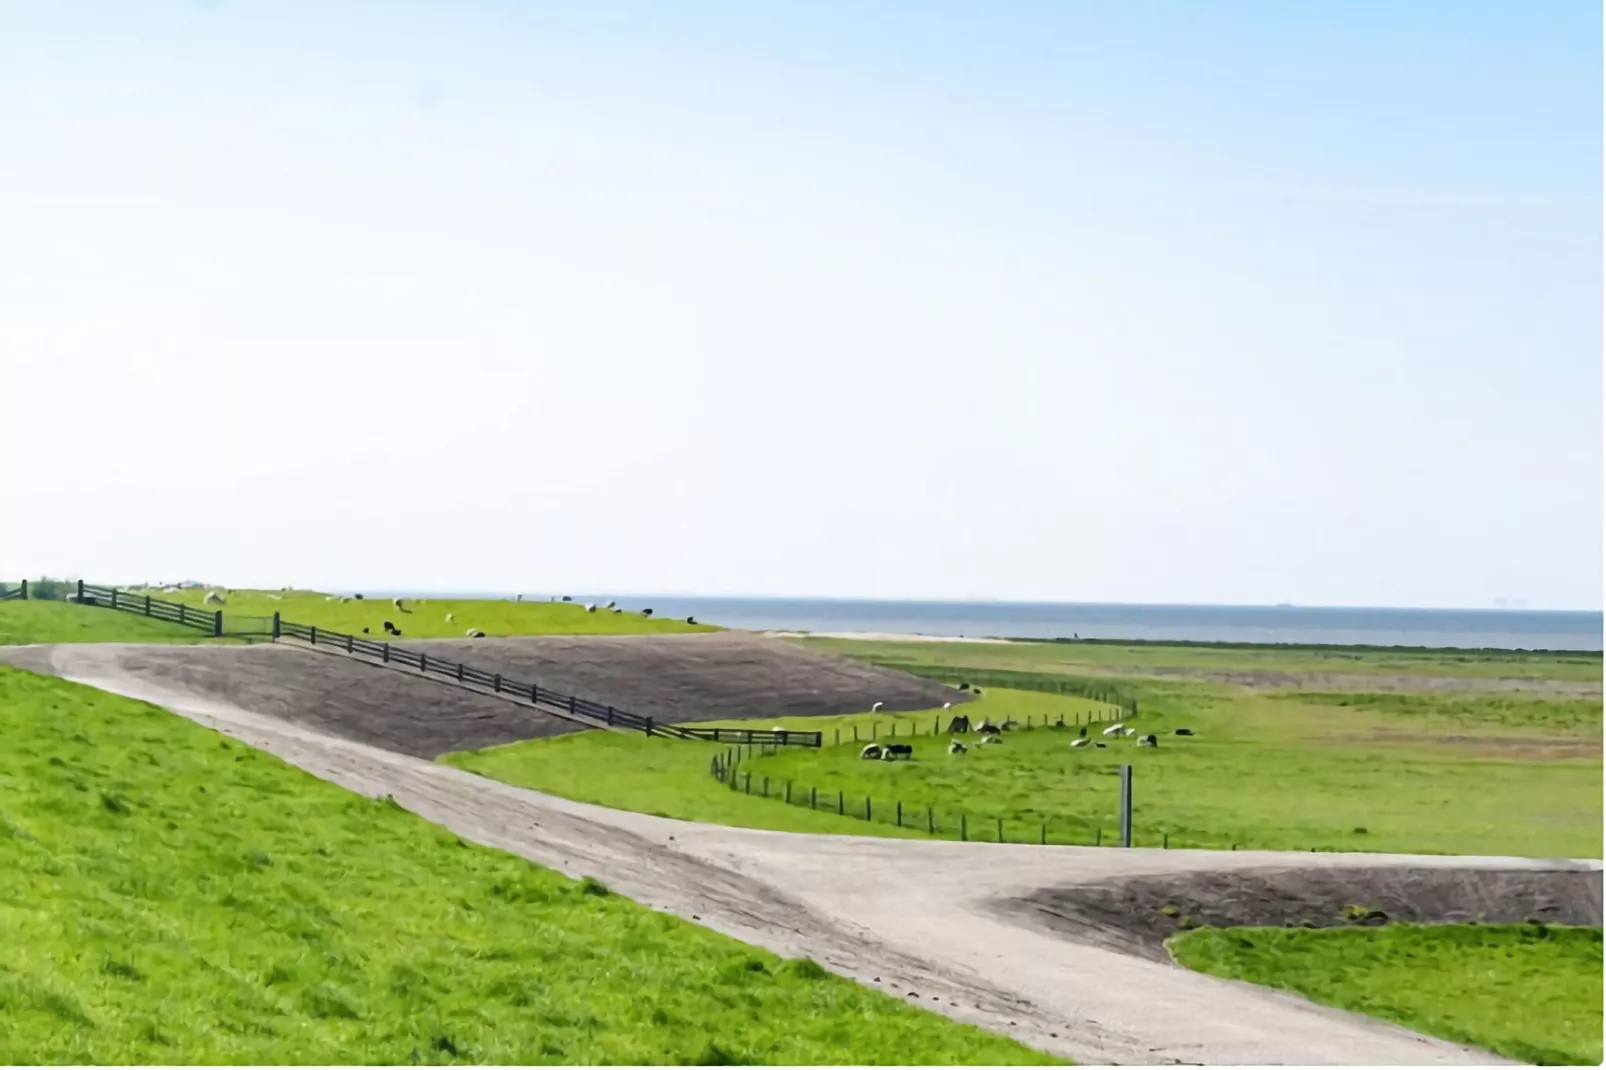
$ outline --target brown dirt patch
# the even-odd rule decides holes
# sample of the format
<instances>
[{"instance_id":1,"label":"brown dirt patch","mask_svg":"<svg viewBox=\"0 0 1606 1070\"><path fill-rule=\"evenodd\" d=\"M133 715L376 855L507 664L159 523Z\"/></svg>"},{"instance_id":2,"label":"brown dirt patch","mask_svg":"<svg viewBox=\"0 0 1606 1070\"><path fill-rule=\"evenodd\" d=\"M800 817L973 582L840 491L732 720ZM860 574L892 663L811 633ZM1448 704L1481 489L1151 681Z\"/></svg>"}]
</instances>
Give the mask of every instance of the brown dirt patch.
<instances>
[{"instance_id":1,"label":"brown dirt patch","mask_svg":"<svg viewBox=\"0 0 1606 1070\"><path fill-rule=\"evenodd\" d=\"M888 712L929 709L968 700L968 695L938 682L891 669L870 665L786 641L733 632L664 636L554 636L422 641L407 646L549 688L668 722L836 715L867 711L878 700Z\"/></svg>"},{"instance_id":2,"label":"brown dirt patch","mask_svg":"<svg viewBox=\"0 0 1606 1070\"><path fill-rule=\"evenodd\" d=\"M825 715L863 711L879 700L890 710L925 709L968 697L935 682L895 671L867 666L779 641L714 634L664 637L582 637L416 642L407 646L657 719L679 721ZM584 726L511 701L358 659L285 644L248 647L95 644L87 646L0 648L0 662L48 673L56 673L53 651L108 658L115 672L391 751L423 758L583 730Z\"/></svg>"},{"instance_id":3,"label":"brown dirt patch","mask_svg":"<svg viewBox=\"0 0 1606 1070\"><path fill-rule=\"evenodd\" d=\"M996 909L1050 933L1156 960L1168 960L1163 941L1180 930L1202 926L1292 926L1322 928L1393 921L1420 923L1520 923L1535 919L1549 924L1602 925L1602 872L1578 869L1489 871L1476 869L1381 867L1373 868L1272 869L1185 873L1041 890L1025 896L996 900Z\"/></svg>"}]
</instances>

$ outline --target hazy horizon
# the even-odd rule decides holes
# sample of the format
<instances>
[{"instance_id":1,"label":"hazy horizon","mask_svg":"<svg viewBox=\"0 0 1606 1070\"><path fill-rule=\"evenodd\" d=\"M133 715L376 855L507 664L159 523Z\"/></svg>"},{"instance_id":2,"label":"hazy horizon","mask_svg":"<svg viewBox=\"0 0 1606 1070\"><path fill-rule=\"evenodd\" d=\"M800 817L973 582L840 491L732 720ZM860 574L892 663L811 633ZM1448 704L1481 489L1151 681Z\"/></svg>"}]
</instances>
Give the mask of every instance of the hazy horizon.
<instances>
[{"instance_id":1,"label":"hazy horizon","mask_svg":"<svg viewBox=\"0 0 1606 1070\"><path fill-rule=\"evenodd\" d=\"M206 576L238 585L379 588L402 576L439 590L792 591L800 597L1153 605L1271 605L1599 611L1602 604L1601 6L1579 0L1332 4L1250 0L1022 0L1014 4L568 0L427 4L0 0L0 452L0 575Z\"/></svg>"}]
</instances>

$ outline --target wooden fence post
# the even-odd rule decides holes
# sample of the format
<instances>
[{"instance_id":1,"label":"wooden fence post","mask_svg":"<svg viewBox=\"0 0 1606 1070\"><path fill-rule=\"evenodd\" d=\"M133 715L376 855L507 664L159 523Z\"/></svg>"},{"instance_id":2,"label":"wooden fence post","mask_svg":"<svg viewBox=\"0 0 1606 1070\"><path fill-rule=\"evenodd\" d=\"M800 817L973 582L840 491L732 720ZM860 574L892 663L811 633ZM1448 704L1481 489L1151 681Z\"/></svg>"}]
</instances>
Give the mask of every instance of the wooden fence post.
<instances>
[{"instance_id":1,"label":"wooden fence post","mask_svg":"<svg viewBox=\"0 0 1606 1070\"><path fill-rule=\"evenodd\" d=\"M867 794L865 801L865 821L871 821L871 797Z\"/></svg>"},{"instance_id":2,"label":"wooden fence post","mask_svg":"<svg viewBox=\"0 0 1606 1070\"><path fill-rule=\"evenodd\" d=\"M896 801L896 821L897 827L902 828L902 807L901 800Z\"/></svg>"},{"instance_id":3,"label":"wooden fence post","mask_svg":"<svg viewBox=\"0 0 1606 1070\"><path fill-rule=\"evenodd\" d=\"M77 601L82 602L84 598L85 585L83 580L79 579L77 582Z\"/></svg>"},{"instance_id":4,"label":"wooden fence post","mask_svg":"<svg viewBox=\"0 0 1606 1070\"><path fill-rule=\"evenodd\" d=\"M223 621L223 610L218 610L214 612L213 627L213 637L220 637L224 634Z\"/></svg>"},{"instance_id":5,"label":"wooden fence post","mask_svg":"<svg viewBox=\"0 0 1606 1070\"><path fill-rule=\"evenodd\" d=\"M927 806L927 816L928 834L935 834L935 830L934 815L932 807Z\"/></svg>"},{"instance_id":6,"label":"wooden fence post","mask_svg":"<svg viewBox=\"0 0 1606 1070\"><path fill-rule=\"evenodd\" d=\"M817 790L815 787L811 786L809 790L810 806L811 810L817 810Z\"/></svg>"},{"instance_id":7,"label":"wooden fence post","mask_svg":"<svg viewBox=\"0 0 1606 1070\"><path fill-rule=\"evenodd\" d=\"M645 734L649 737L653 736L654 732L654 723L653 718L647 717L645 720Z\"/></svg>"},{"instance_id":8,"label":"wooden fence post","mask_svg":"<svg viewBox=\"0 0 1606 1070\"><path fill-rule=\"evenodd\" d=\"M29 583L27 579L21 580L21 600L29 600Z\"/></svg>"},{"instance_id":9,"label":"wooden fence post","mask_svg":"<svg viewBox=\"0 0 1606 1070\"><path fill-rule=\"evenodd\" d=\"M577 713L576 705L576 698L573 696L569 696L567 703L568 712L572 717Z\"/></svg>"},{"instance_id":10,"label":"wooden fence post","mask_svg":"<svg viewBox=\"0 0 1606 1070\"><path fill-rule=\"evenodd\" d=\"M1040 845L1046 845L1046 818L1043 818L1040 828Z\"/></svg>"},{"instance_id":11,"label":"wooden fence post","mask_svg":"<svg viewBox=\"0 0 1606 1070\"><path fill-rule=\"evenodd\" d=\"M118 591L115 587L111 588L110 603L110 608L114 609L114 610L118 608Z\"/></svg>"},{"instance_id":12,"label":"wooden fence post","mask_svg":"<svg viewBox=\"0 0 1606 1070\"><path fill-rule=\"evenodd\" d=\"M744 793L750 795L751 779L751 773L749 772L744 775Z\"/></svg>"},{"instance_id":13,"label":"wooden fence post","mask_svg":"<svg viewBox=\"0 0 1606 1070\"><path fill-rule=\"evenodd\" d=\"M840 727L835 729L835 745L840 745L841 741L841 734Z\"/></svg>"},{"instance_id":14,"label":"wooden fence post","mask_svg":"<svg viewBox=\"0 0 1606 1070\"><path fill-rule=\"evenodd\" d=\"M966 841L968 838L967 819L966 814L962 811L960 815L960 838L962 842Z\"/></svg>"},{"instance_id":15,"label":"wooden fence post","mask_svg":"<svg viewBox=\"0 0 1606 1070\"><path fill-rule=\"evenodd\" d=\"M845 815L845 797L843 791L839 789L839 815Z\"/></svg>"},{"instance_id":16,"label":"wooden fence post","mask_svg":"<svg viewBox=\"0 0 1606 1070\"><path fill-rule=\"evenodd\" d=\"M317 645L317 626L313 625L309 627L310 641L311 645Z\"/></svg>"},{"instance_id":17,"label":"wooden fence post","mask_svg":"<svg viewBox=\"0 0 1606 1070\"><path fill-rule=\"evenodd\" d=\"M791 804L792 780L787 780L785 786L784 793L784 800L787 804Z\"/></svg>"},{"instance_id":18,"label":"wooden fence post","mask_svg":"<svg viewBox=\"0 0 1606 1070\"><path fill-rule=\"evenodd\" d=\"M1004 835L1001 817L997 817L997 842L1004 843Z\"/></svg>"},{"instance_id":19,"label":"wooden fence post","mask_svg":"<svg viewBox=\"0 0 1606 1070\"><path fill-rule=\"evenodd\" d=\"M151 597L148 593L144 598L144 613L148 618L151 614L152 601Z\"/></svg>"},{"instance_id":20,"label":"wooden fence post","mask_svg":"<svg viewBox=\"0 0 1606 1070\"><path fill-rule=\"evenodd\" d=\"M354 636L350 634L346 634L346 652L349 654L353 653L354 647Z\"/></svg>"},{"instance_id":21,"label":"wooden fence post","mask_svg":"<svg viewBox=\"0 0 1606 1070\"><path fill-rule=\"evenodd\" d=\"M382 644L382 663L388 663L390 659L390 646L388 642Z\"/></svg>"},{"instance_id":22,"label":"wooden fence post","mask_svg":"<svg viewBox=\"0 0 1606 1070\"><path fill-rule=\"evenodd\" d=\"M768 790L769 778L767 775L762 778L762 796L767 799L768 795Z\"/></svg>"}]
</instances>

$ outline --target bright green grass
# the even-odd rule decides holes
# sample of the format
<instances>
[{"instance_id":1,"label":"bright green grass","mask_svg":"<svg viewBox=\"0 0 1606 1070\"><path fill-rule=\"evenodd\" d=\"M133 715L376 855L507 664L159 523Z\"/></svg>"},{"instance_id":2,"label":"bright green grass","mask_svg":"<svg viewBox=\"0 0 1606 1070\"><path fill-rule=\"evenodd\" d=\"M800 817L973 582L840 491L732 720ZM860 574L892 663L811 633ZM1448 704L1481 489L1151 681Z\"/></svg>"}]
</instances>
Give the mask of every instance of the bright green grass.
<instances>
[{"instance_id":1,"label":"bright green grass","mask_svg":"<svg viewBox=\"0 0 1606 1070\"><path fill-rule=\"evenodd\" d=\"M56 601L34 600L11 600L0 603L0 646L45 643L108 642L199 642L208 637L203 631L123 612Z\"/></svg>"},{"instance_id":2,"label":"bright green grass","mask_svg":"<svg viewBox=\"0 0 1606 1070\"><path fill-rule=\"evenodd\" d=\"M403 1064L412 1062L529 1063L1019 1063L1045 1060L1018 1044L942 1018L797 962L792 963L496 851L471 845L389 803L361 798L154 707L46 677L0 668L0 1064L210 1063Z\"/></svg>"},{"instance_id":3,"label":"bright green grass","mask_svg":"<svg viewBox=\"0 0 1606 1070\"><path fill-rule=\"evenodd\" d=\"M1256 647L1186 646L1027 642L1002 644L988 643L888 642L821 638L807 640L811 645L885 664L1008 669L1078 675L1205 673L1375 674L1444 677L1505 677L1535 680L1601 681L1603 665L1601 653L1549 653L1332 649Z\"/></svg>"},{"instance_id":4,"label":"bright green grass","mask_svg":"<svg viewBox=\"0 0 1606 1070\"><path fill-rule=\"evenodd\" d=\"M567 634L654 634L714 631L712 626L646 616L630 612L616 614L600 608L592 614L576 603L527 602L481 599L403 599L408 612L398 612L389 599L339 600L320 592L302 591L277 592L237 590L226 594L225 613L269 617L277 611L283 620L344 633L360 634L365 626L373 636L384 636L382 622L388 620L403 630L403 638L463 638L469 629L479 629L491 636ZM206 591L192 589L168 594L153 592L156 597L201 607ZM447 613L454 616L452 623L445 620Z\"/></svg>"},{"instance_id":5,"label":"bright green grass","mask_svg":"<svg viewBox=\"0 0 1606 1070\"><path fill-rule=\"evenodd\" d=\"M1214 975L1287 989L1324 1004L1369 1014L1448 1040L1476 1045L1516 1060L1547 1065L1599 1065L1602 1060L1602 930L1598 928L1489 925L1390 925L1382 927L1315 930L1269 928L1202 929L1176 935L1168 943L1178 963Z\"/></svg>"},{"instance_id":6,"label":"bright green grass","mask_svg":"<svg viewBox=\"0 0 1606 1070\"><path fill-rule=\"evenodd\" d=\"M1140 845L1293 849L1600 857L1602 776L1599 742L1568 733L1514 747L1503 724L1467 725L1423 713L1411 715L1412 734L1391 733L1397 714L1352 706L1321 706L1283 696L1231 693L1194 684L1145 693L1135 727L1162 737L1158 750L1139 749L1126 739L1102 749L1070 749L1071 732L1040 728L1010 733L1002 745L949 756L943 737L914 736L914 761L867 762L857 756L873 722L886 738L890 715L746 722L751 727L823 728L829 745L822 749L792 748L745 758L738 785L755 795L722 787L708 775L709 758L727 748L596 733L525 742L445 759L499 780L615 807L752 827L894 836L900 801L905 821L924 836L929 806L940 837L956 838L962 811L970 839L995 839L1002 818L1006 840L1069 843L1107 842L1118 828L1118 765L1134 765L1136 842ZM1041 718L1063 708L1071 721L1088 712L1090 703L1055 695L992 689L965 710L974 718ZM873 822L839 818L762 797L766 778L773 797L791 780L793 800L802 801L812 786L821 804L861 815L869 795ZM909 729L929 733L933 711L896 718ZM860 725L860 741L832 746L838 726ZM1183 725L1199 733L1190 739L1172 735Z\"/></svg>"}]
</instances>

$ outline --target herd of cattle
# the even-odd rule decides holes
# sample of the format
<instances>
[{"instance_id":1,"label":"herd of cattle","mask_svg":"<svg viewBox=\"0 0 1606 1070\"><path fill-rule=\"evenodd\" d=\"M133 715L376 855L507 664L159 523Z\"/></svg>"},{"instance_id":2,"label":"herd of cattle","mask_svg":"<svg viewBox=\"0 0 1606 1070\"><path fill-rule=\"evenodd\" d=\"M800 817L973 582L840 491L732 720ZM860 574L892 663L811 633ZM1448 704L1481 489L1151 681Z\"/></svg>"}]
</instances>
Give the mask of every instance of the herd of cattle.
<instances>
[{"instance_id":1,"label":"herd of cattle","mask_svg":"<svg viewBox=\"0 0 1606 1070\"><path fill-rule=\"evenodd\" d=\"M860 757L865 760L884 760L909 759L913 757L913 746L906 743L871 743L862 748ZM987 718L974 728L977 735L976 746L997 745L1003 743L1003 732L1019 727L1018 722L1009 719L996 726ZM1135 738L1136 746L1154 748L1158 746L1158 736L1152 733L1139 736L1135 729L1119 722L1102 729L1102 736L1114 739ZM1070 745L1072 749L1091 747L1102 749L1107 747L1108 743L1088 737L1088 726L1082 726ZM948 731L952 737L972 731L968 716L960 715L951 720ZM957 755L969 752L967 745L958 738L951 738L947 748L947 753ZM1174 731L1177 736L1193 736L1192 728L1179 728ZM1053 729L1066 729L1070 726L1061 723L1048 726Z\"/></svg>"}]
</instances>

